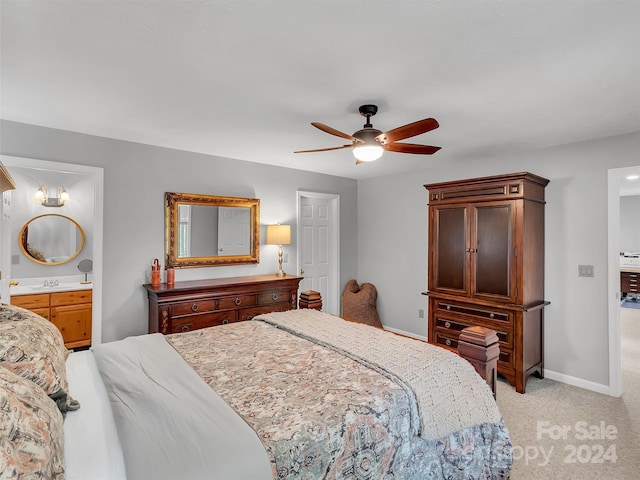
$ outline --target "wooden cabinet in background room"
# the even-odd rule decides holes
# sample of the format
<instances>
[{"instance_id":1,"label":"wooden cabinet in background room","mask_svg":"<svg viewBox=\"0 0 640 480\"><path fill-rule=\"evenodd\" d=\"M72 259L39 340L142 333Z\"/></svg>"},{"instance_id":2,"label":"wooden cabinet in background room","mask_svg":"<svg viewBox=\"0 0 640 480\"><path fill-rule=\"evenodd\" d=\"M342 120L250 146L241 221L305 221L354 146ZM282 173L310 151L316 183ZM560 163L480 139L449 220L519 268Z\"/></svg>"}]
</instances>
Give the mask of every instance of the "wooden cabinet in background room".
<instances>
[{"instance_id":1,"label":"wooden cabinet in background room","mask_svg":"<svg viewBox=\"0 0 640 480\"><path fill-rule=\"evenodd\" d=\"M149 315L149 333L159 332L165 334L184 332L208 327L249 320L260 314L293 309L297 309L297 290L302 277L288 276L280 278L270 274L251 276L177 282L172 285L162 284L158 287L153 287L149 284L144 285L148 292Z\"/></svg>"},{"instance_id":2,"label":"wooden cabinet in background room","mask_svg":"<svg viewBox=\"0 0 640 480\"><path fill-rule=\"evenodd\" d=\"M637 294L638 292L638 277L640 274L638 271L621 271L620 275L621 277L621 285L620 289L623 294L630 294L628 293Z\"/></svg>"},{"instance_id":3,"label":"wooden cabinet in background room","mask_svg":"<svg viewBox=\"0 0 640 480\"><path fill-rule=\"evenodd\" d=\"M478 325L496 330L500 341L500 354L498 370L520 393L524 393L527 377L534 372L543 377L543 308L547 303L544 298L544 188L549 183L547 179L526 172L500 176L488 177L424 185L429 192L428 291L424 293L429 296L428 337L430 342L456 351L460 331L467 326Z\"/></svg>"},{"instance_id":4,"label":"wooden cabinet in background room","mask_svg":"<svg viewBox=\"0 0 640 480\"><path fill-rule=\"evenodd\" d=\"M42 293L22 295L15 295L11 297L11 304L30 310L55 324L62 334L65 346L70 349L91 346L92 312L92 289L79 290L49 293Z\"/></svg>"}]
</instances>

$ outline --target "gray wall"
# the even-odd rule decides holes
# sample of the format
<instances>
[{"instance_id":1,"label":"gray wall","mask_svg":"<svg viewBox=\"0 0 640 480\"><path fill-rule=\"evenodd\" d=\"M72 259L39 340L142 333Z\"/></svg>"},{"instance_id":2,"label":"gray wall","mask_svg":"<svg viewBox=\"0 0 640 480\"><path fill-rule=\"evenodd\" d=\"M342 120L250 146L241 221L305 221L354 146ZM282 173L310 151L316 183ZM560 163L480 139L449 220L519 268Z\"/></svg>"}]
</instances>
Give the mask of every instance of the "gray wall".
<instances>
[{"instance_id":1,"label":"gray wall","mask_svg":"<svg viewBox=\"0 0 640 480\"><path fill-rule=\"evenodd\" d=\"M341 258L340 285L357 276L357 184L355 180L151 146L86 135L6 121L0 123L2 141L0 154L12 156L100 167L104 168L104 209L103 342L147 332L147 308L145 291L141 285L148 282L149 266L154 258L162 259L164 252L164 218L163 197L165 191L257 198L261 201L261 224L288 223L292 225L292 244L284 247L290 259L296 258L296 191L301 190L340 194L340 252ZM277 270L277 253L268 247L262 247L260 264L254 265L183 269L176 272L176 281L204 278L213 278L272 273ZM291 260L284 270L293 273L296 264ZM263 228L261 244L265 241Z\"/></svg>"},{"instance_id":2,"label":"gray wall","mask_svg":"<svg viewBox=\"0 0 640 480\"><path fill-rule=\"evenodd\" d=\"M640 196L634 195L620 197L620 251L635 252L640 252Z\"/></svg>"},{"instance_id":3,"label":"gray wall","mask_svg":"<svg viewBox=\"0 0 640 480\"><path fill-rule=\"evenodd\" d=\"M103 167L105 172L103 339L107 341L145 332L147 309L142 284L147 281L148 267L154 257L163 258L163 192L173 191L261 198L261 223L295 223L295 196L298 189L341 194L341 285L351 278L374 283L378 289L378 307L384 326L426 337L426 320L418 317L418 309L427 310L427 298L420 294L427 288L427 194L424 183L526 171L551 179L546 191L545 290L550 305L545 309L545 366L549 371L608 386L607 235L607 169L639 164L640 133L514 155L479 156L474 160L450 165L435 158L424 162L435 167L421 172L356 181L341 178L89 136L2 121L2 154ZM270 273L277 267L276 257L263 249L260 265L179 270L176 280ZM578 264L593 264L596 272L594 278L578 278ZM296 239L284 250L295 259Z\"/></svg>"},{"instance_id":4,"label":"gray wall","mask_svg":"<svg viewBox=\"0 0 640 480\"><path fill-rule=\"evenodd\" d=\"M427 298L420 294L427 288L427 211L428 195L422 184L450 180L528 171L551 179L546 189L545 296L551 303L545 310L545 368L554 372L603 385L609 385L607 240L608 218L607 204L608 168L639 165L640 133L577 144L516 155L496 155L490 158L479 156L473 161L448 165L442 161L435 168L416 173L358 181L358 272L360 280L374 283L378 287L379 311L384 325L426 336L427 320L418 317L418 309L427 309ZM595 265L595 278L578 278L578 264Z\"/></svg>"}]
</instances>

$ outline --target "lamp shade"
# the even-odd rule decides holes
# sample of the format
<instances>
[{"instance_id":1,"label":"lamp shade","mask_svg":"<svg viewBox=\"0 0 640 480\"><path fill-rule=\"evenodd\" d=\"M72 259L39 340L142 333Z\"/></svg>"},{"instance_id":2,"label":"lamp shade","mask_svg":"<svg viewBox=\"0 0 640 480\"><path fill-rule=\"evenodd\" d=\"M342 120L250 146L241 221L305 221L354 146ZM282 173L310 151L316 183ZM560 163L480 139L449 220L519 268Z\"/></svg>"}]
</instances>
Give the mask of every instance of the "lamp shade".
<instances>
[{"instance_id":1,"label":"lamp shade","mask_svg":"<svg viewBox=\"0 0 640 480\"><path fill-rule=\"evenodd\" d=\"M290 225L268 225L266 233L266 244L283 245L287 245L291 243L291 229Z\"/></svg>"}]
</instances>

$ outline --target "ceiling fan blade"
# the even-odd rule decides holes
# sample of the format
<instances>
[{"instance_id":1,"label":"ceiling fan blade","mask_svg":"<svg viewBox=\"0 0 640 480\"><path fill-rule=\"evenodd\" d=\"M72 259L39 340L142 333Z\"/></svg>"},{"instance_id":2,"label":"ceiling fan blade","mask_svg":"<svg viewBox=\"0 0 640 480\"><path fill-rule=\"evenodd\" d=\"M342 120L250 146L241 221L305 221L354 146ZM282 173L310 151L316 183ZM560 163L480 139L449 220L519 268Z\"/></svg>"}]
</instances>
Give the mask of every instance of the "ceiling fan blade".
<instances>
[{"instance_id":1,"label":"ceiling fan blade","mask_svg":"<svg viewBox=\"0 0 640 480\"><path fill-rule=\"evenodd\" d=\"M404 143L392 143L383 145L383 148L387 151L402 153L429 155L433 154L442 148L440 147L432 146L416 144Z\"/></svg>"},{"instance_id":2,"label":"ceiling fan blade","mask_svg":"<svg viewBox=\"0 0 640 480\"><path fill-rule=\"evenodd\" d=\"M304 150L294 151L294 153L303 153L318 152L334 150L342 149L347 148L351 148L353 147L352 143L347 145L340 146L336 147L332 147L319 149Z\"/></svg>"},{"instance_id":3,"label":"ceiling fan blade","mask_svg":"<svg viewBox=\"0 0 640 480\"><path fill-rule=\"evenodd\" d=\"M339 131L333 128L321 123L317 122L312 122L311 125L327 133L343 138L353 141L356 139L353 136Z\"/></svg>"},{"instance_id":4,"label":"ceiling fan blade","mask_svg":"<svg viewBox=\"0 0 640 480\"><path fill-rule=\"evenodd\" d=\"M434 118L427 118L391 130L382 134L377 137L381 143L388 144L424 133L440 127L438 123Z\"/></svg>"}]
</instances>

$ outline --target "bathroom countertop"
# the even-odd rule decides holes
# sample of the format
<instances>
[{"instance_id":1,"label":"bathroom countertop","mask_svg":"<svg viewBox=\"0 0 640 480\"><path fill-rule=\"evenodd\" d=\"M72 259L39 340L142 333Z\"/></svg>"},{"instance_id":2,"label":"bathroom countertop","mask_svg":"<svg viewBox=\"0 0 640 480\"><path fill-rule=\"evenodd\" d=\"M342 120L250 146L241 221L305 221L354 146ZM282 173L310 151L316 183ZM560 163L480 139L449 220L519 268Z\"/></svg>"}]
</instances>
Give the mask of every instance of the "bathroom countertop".
<instances>
[{"instance_id":1,"label":"bathroom countertop","mask_svg":"<svg viewBox=\"0 0 640 480\"><path fill-rule=\"evenodd\" d=\"M91 290L93 287L93 283L71 282L61 282L56 286L48 286L46 287L42 284L21 284L10 286L10 296L14 296L31 294L48 293L81 290Z\"/></svg>"}]
</instances>

